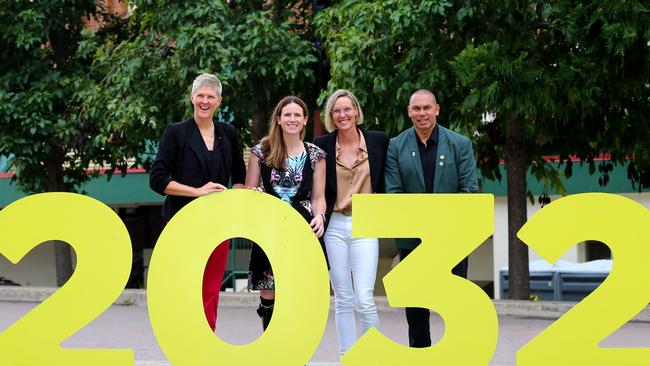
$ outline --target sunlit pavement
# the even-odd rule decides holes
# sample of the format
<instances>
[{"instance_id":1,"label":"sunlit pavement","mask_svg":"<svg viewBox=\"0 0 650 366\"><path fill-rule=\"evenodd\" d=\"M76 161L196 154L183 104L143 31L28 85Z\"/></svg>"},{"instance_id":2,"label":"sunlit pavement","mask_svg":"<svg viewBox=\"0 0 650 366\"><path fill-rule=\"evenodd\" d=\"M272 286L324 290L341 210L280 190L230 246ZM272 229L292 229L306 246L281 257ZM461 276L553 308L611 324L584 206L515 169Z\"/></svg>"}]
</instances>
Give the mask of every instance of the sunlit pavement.
<instances>
[{"instance_id":1,"label":"sunlit pavement","mask_svg":"<svg viewBox=\"0 0 650 366\"><path fill-rule=\"evenodd\" d=\"M139 305L113 306L98 318L62 344L63 348L124 348L133 349L137 366L156 366L169 365L156 341L151 328L146 306ZM555 320L505 315L499 315L499 341L490 365L515 365L515 352L551 324ZM262 334L261 323L250 300L246 300L241 306L225 301L226 306L220 307L217 330L217 335L228 342L236 344L245 344L252 341ZM607 338L601 345L605 347L650 347L650 322L630 322ZM311 359L310 365L326 366L338 364L338 348L335 329L333 308L330 308L327 326L321 342ZM381 331L388 337L401 344L407 344L407 334L406 323L402 310L380 308L386 311L380 311ZM0 331L6 328L37 305L37 303L0 301ZM434 341L442 336L444 326L442 321L435 313L432 317L432 333ZM467 331L468 338L479 330ZM3 358L0 354L0 365Z\"/></svg>"}]
</instances>

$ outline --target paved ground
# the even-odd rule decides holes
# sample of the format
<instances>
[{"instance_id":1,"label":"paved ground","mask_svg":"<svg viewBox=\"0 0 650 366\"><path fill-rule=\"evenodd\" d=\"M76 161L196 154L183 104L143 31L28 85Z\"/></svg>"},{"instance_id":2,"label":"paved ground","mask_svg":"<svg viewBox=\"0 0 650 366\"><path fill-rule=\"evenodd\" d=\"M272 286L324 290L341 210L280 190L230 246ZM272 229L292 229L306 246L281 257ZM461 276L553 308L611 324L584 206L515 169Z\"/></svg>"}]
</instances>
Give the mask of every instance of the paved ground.
<instances>
[{"instance_id":1,"label":"paved ground","mask_svg":"<svg viewBox=\"0 0 650 366\"><path fill-rule=\"evenodd\" d=\"M135 351L136 366L152 366L167 365L165 357L158 346L151 330L146 306L112 306L108 311L68 340L63 343L63 347L96 348L131 348ZM515 365L515 351L554 321L550 319L545 319L500 315L499 320L499 344L490 365ZM261 326L252 306L248 304L237 306L227 305L220 309L217 333L222 339L235 344L244 344L257 338L261 333ZM606 347L650 347L650 322L631 322L613 334L601 344ZM312 365L335 365L338 360L338 354L333 312L330 311L327 327L321 343L311 361ZM383 333L395 341L404 345L407 341L405 320L402 311L381 311L380 316ZM9 326L38 303L0 301L0 332ZM438 315L432 315L433 335L438 339L442 334L444 326Z\"/></svg>"}]
</instances>

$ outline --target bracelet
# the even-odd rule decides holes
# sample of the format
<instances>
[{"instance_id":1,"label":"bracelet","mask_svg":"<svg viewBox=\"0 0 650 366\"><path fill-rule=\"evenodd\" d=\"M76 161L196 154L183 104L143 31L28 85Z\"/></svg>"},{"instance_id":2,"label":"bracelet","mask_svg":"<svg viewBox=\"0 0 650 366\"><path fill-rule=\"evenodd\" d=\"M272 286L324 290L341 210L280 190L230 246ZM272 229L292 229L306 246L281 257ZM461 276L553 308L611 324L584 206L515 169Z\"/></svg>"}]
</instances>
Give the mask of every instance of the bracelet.
<instances>
[{"instance_id":1,"label":"bracelet","mask_svg":"<svg viewBox=\"0 0 650 366\"><path fill-rule=\"evenodd\" d=\"M326 217L324 213L323 214L322 212L318 214L321 215L324 222L325 220L326 222Z\"/></svg>"}]
</instances>

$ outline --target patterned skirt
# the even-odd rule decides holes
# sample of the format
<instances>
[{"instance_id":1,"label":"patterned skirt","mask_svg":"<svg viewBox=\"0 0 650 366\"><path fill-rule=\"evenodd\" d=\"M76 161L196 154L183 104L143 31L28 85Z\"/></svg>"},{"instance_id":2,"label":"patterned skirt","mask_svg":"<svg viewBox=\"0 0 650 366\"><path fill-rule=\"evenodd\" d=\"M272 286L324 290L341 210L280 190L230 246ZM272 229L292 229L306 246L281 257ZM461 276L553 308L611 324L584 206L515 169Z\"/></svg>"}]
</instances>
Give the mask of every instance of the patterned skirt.
<instances>
[{"instance_id":1,"label":"patterned skirt","mask_svg":"<svg viewBox=\"0 0 650 366\"><path fill-rule=\"evenodd\" d=\"M271 264L263 250L257 244L253 244L251 253L248 276L248 290L274 290L275 288L274 278Z\"/></svg>"}]
</instances>

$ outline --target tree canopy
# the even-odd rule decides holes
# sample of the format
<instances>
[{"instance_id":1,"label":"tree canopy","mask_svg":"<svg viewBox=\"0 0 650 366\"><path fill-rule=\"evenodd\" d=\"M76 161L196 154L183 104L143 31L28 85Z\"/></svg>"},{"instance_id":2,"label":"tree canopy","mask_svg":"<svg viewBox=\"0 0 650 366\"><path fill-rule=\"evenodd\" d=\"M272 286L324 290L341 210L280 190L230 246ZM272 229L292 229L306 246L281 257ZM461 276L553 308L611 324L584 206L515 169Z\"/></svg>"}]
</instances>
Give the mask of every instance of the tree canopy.
<instances>
[{"instance_id":1,"label":"tree canopy","mask_svg":"<svg viewBox=\"0 0 650 366\"><path fill-rule=\"evenodd\" d=\"M648 127L645 120L650 104L649 68L650 62L650 8L640 1L448 1L444 0L412 1L392 0L380 2L343 0L316 19L332 65L329 89L348 87L360 95L366 115L375 117L379 126L391 134L406 127L404 108L409 94L420 87L435 91L442 106L440 122L474 137L479 166L485 178L500 179L499 162L505 159L508 176L508 194L511 297L528 299L528 250L515 236L526 220L526 174L529 169L549 186L562 193L561 175L570 176L572 163L569 157L574 154L594 167L593 159L602 153L611 153L615 162L623 162L633 157L629 170L629 177L642 185L648 185ZM544 155L558 154L564 169L547 164Z\"/></svg>"},{"instance_id":2,"label":"tree canopy","mask_svg":"<svg viewBox=\"0 0 650 366\"><path fill-rule=\"evenodd\" d=\"M84 25L85 18L102 15L102 8L96 8L94 1L49 2L3 1L0 7L0 21L4 23L0 46L3 50L0 61L0 153L11 157L9 164L15 168L15 181L20 189L28 193L51 191L70 191L88 178L85 172L89 162L89 157L101 150L102 142L87 134L79 117L81 102L77 97L79 90L86 87L83 81L92 61L92 56L79 50L87 34ZM109 14L104 14L106 19L110 18Z\"/></svg>"},{"instance_id":3,"label":"tree canopy","mask_svg":"<svg viewBox=\"0 0 650 366\"><path fill-rule=\"evenodd\" d=\"M9 164L15 169L14 181L24 192L73 191L89 178L87 168L92 164L123 172L132 165L148 166L153 158L152 146L168 123L190 117L192 108L187 98L193 78L201 72L216 73L225 85L219 118L236 126L249 143L262 135L272 106L284 95L297 94L315 107L335 88L352 89L361 101L369 128L385 130L392 136L410 125L405 112L410 94L421 87L433 90L442 108L439 122L473 138L483 178L501 179L499 165L505 159L508 175L512 297L527 298L527 250L514 236L526 219L526 172L531 171L548 186L562 193L561 176L571 176L573 154L595 169L594 158L608 152L616 163L628 163L628 177L641 188L650 186L650 128L646 120L650 109L650 9L644 1L546 1L388 0L384 1L338 0L316 15L314 1L214 1L189 3L148 0L134 0L135 10L126 17L113 16L91 0L60 1L5 1L0 4L0 20L6 25L0 37L0 155L10 156ZM324 50L329 67L329 80L317 73L326 63L319 58ZM99 19L100 28L86 29L84 19ZM546 163L544 155L559 155L559 166Z\"/></svg>"},{"instance_id":4,"label":"tree canopy","mask_svg":"<svg viewBox=\"0 0 650 366\"><path fill-rule=\"evenodd\" d=\"M9 165L15 173L13 180L22 191L29 193L56 191L73 191L90 178L86 170L93 163L116 165L125 158L114 154L110 144L112 132L97 121L83 119L83 96L92 85L87 79L93 60L93 53L88 44L88 40L92 32L86 28L87 21L100 19L108 27L118 20L93 1L77 0L64 2L56 1L4 1L0 3L0 20L3 24L3 31L0 37L0 106L0 154L9 157ZM72 272L72 263L69 247L57 244L55 251L57 266L57 282L60 286L67 280ZM95 33L98 40L108 36L103 28Z\"/></svg>"},{"instance_id":5,"label":"tree canopy","mask_svg":"<svg viewBox=\"0 0 650 366\"><path fill-rule=\"evenodd\" d=\"M276 1L269 5L265 1L231 2L218 1L187 3L142 0L135 2L135 10L126 17L114 16L94 0L76 0L63 2L33 1L5 1L0 4L0 19L5 25L0 41L3 51L0 57L0 155L8 156L14 182L23 192L75 191L94 174L87 168L107 168L109 178L115 169L125 174L128 168L137 165L147 167L153 161L155 144L166 124L192 116L188 99L191 81L201 72L217 73L225 84L220 120L234 123L244 135L251 131L250 120L254 121L259 135L264 133L266 119L275 102L286 94L298 94L309 100L316 100L314 69L316 59L307 1ZM68 248L57 247L57 282L61 285L71 275L72 267ZM88 19L97 21L98 28L88 28Z\"/></svg>"},{"instance_id":6,"label":"tree canopy","mask_svg":"<svg viewBox=\"0 0 650 366\"><path fill-rule=\"evenodd\" d=\"M331 76L326 94L337 88L345 88L353 90L360 100L372 123L392 135L411 125L405 112L411 92L427 86L435 91L437 99L444 109L443 115L448 116L450 103L455 97L454 80L449 59L465 48L466 40L455 35L456 19L448 15L458 12L459 8L449 1L415 1L391 0L379 2L350 0L339 2L322 12L316 19L317 30L324 39L325 48L331 67ZM441 121L451 120L441 116ZM462 19L462 12L456 15Z\"/></svg>"},{"instance_id":7,"label":"tree canopy","mask_svg":"<svg viewBox=\"0 0 650 366\"><path fill-rule=\"evenodd\" d=\"M187 99L192 81L200 72L216 73L224 85L221 120L234 123L244 135L250 133L249 120L264 123L274 105L282 96L293 93L308 97L315 94L313 69L316 59L308 18L299 1L274 2L273 6L267 6L261 1L244 2L240 5L220 1L189 3L172 3L161 5L159 1L140 1L128 24L128 38L120 42L105 44L99 51L100 55L95 62L97 87L89 97L88 112L95 120L113 120L130 140L157 139L165 125L191 116L191 105ZM149 159L145 158L138 162L147 165Z\"/></svg>"},{"instance_id":8,"label":"tree canopy","mask_svg":"<svg viewBox=\"0 0 650 366\"><path fill-rule=\"evenodd\" d=\"M464 123L473 124L480 133L483 171L496 170L498 159L505 158L508 173L509 239L510 252L511 296L520 299L528 298L528 250L515 235L527 219L524 197L526 171L529 167L538 178L544 179L558 191L563 192L558 170L551 168L543 158L544 154L557 153L561 163L565 163L564 176L571 176L571 154L593 165L593 159L602 153L613 153L613 161L624 162L633 152L634 144L619 144L629 136L631 126L640 124L637 107L648 109L649 90L648 11L640 2L584 2L556 1L552 2L509 2L480 13L486 22L475 41L460 53L451 64L465 95L461 105L461 115ZM494 117L493 122L476 124L477 117L487 112ZM644 107L637 103L645 98Z\"/></svg>"}]
</instances>

